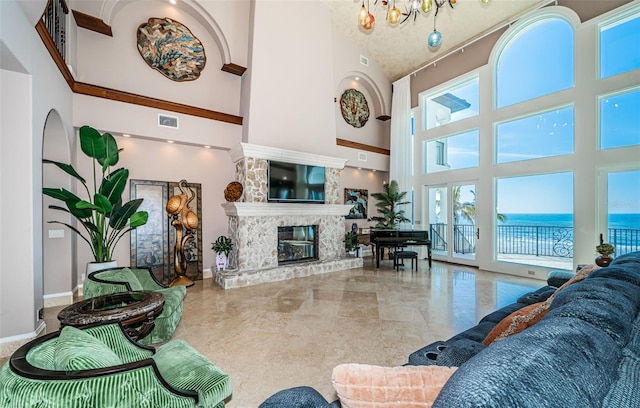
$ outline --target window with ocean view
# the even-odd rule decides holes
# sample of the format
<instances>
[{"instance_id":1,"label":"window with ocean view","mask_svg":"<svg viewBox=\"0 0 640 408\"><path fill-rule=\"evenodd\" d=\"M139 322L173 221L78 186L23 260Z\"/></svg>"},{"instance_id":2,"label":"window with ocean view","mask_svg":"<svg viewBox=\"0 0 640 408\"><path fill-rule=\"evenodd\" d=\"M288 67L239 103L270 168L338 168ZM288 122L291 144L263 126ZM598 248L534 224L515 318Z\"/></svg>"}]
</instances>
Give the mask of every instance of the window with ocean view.
<instances>
[{"instance_id":1,"label":"window with ocean view","mask_svg":"<svg viewBox=\"0 0 640 408\"><path fill-rule=\"evenodd\" d=\"M615 255L618 256L627 253L640 250L640 188L630 188L630 186L640 186L640 170L633 170L631 171L608 172L607 179L607 230L605 234L603 231L603 239L615 247Z\"/></svg>"},{"instance_id":2,"label":"window with ocean view","mask_svg":"<svg viewBox=\"0 0 640 408\"><path fill-rule=\"evenodd\" d=\"M419 92L417 113L423 114L420 129L416 129L415 159L422 158L414 183L421 221L429 224L434 260L474 266L489 270L543 279L550 269L575 270L577 265L593 263L596 256L595 246L602 240L616 246L615 256L640 250L640 99L640 48L634 45L640 42L640 4L635 1L618 7L613 11L585 20L576 9L562 5L549 5L514 22L497 41L491 52L488 65L475 68L457 77ZM468 109L479 112L453 124L446 115L436 114L438 106L431 99L450 93L460 99L471 100L458 94L458 86L477 77L478 103L473 102ZM454 187L472 185L473 197L458 200L467 208L477 210L478 223L456 219ZM436 111L427 112L428 101ZM433 126L427 126L430 114Z\"/></svg>"},{"instance_id":3,"label":"window with ocean view","mask_svg":"<svg viewBox=\"0 0 640 408\"><path fill-rule=\"evenodd\" d=\"M497 211L505 221L496 224L496 258L501 261L563 269L572 269L573 259L573 172L558 173L517 177L501 178L496 181Z\"/></svg>"}]
</instances>

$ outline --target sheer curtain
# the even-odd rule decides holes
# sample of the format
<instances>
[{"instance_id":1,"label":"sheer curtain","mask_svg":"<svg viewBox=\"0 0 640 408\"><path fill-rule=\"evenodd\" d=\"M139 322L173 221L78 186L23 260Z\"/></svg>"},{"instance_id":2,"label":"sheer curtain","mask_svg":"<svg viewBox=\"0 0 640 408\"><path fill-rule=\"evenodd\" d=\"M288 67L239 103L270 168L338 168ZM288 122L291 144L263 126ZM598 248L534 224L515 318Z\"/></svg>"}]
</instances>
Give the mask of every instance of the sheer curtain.
<instances>
[{"instance_id":1,"label":"sheer curtain","mask_svg":"<svg viewBox=\"0 0 640 408\"><path fill-rule=\"evenodd\" d=\"M390 157L390 180L396 180L401 191L407 191L406 199L411 201L412 179L412 160L411 119L410 75L393 82L393 92L391 112L390 147L391 152ZM410 205L405 205L400 208L405 210L405 217L411 218L411 209Z\"/></svg>"}]
</instances>

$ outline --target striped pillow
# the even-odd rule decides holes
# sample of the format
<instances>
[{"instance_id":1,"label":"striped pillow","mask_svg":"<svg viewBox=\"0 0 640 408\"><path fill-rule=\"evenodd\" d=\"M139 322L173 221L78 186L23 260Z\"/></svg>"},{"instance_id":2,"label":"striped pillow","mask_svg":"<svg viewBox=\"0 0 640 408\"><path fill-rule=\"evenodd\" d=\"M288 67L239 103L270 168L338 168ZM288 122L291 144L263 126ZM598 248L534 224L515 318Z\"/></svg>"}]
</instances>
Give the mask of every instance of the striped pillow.
<instances>
[{"instance_id":1,"label":"striped pillow","mask_svg":"<svg viewBox=\"0 0 640 408\"><path fill-rule=\"evenodd\" d=\"M54 358L54 366L56 370L70 372L114 366L124 364L121 360L107 345L97 338L81 330L70 326L66 326L61 331L56 346L56 352Z\"/></svg>"}]
</instances>

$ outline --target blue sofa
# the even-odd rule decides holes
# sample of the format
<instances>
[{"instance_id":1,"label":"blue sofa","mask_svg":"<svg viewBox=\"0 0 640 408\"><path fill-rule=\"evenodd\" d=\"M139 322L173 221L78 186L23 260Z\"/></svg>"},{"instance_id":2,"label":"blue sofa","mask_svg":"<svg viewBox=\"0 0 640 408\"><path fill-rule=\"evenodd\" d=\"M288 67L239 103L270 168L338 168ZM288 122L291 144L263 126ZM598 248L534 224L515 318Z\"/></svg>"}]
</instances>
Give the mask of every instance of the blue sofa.
<instances>
[{"instance_id":1,"label":"blue sofa","mask_svg":"<svg viewBox=\"0 0 640 408\"><path fill-rule=\"evenodd\" d=\"M617 257L608 267L593 272L583 281L569 286L557 294L544 318L538 323L519 333L485 347L481 343L484 335L509 312L502 309L483 318L479 324L462 335L453 337L446 342L437 342L411 354L409 364L448 364L457 360L459 368L445 384L434 403L433 408L498 407L519 408L556 407L640 408L640 251ZM259 407L270 408L278 407L317 408L340 407L339 402L329 403L311 387L301 387L277 392ZM544 301L548 287L530 294ZM519 305L510 305L516 311ZM523 298L522 303L532 300Z\"/></svg>"}]
</instances>

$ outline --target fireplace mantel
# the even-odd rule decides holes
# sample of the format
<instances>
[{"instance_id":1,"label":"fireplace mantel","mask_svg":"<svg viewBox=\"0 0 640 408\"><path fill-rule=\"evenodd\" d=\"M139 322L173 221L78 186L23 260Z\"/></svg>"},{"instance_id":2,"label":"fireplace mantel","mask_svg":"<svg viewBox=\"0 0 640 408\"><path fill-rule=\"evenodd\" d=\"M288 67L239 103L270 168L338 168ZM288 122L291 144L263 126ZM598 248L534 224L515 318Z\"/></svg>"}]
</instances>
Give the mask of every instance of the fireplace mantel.
<instances>
[{"instance_id":1,"label":"fireplace mantel","mask_svg":"<svg viewBox=\"0 0 640 408\"><path fill-rule=\"evenodd\" d=\"M229 202L222 205L227 216L238 216L242 217L257 216L307 216L305 215L343 216L347 215L352 206L348 205L334 204L306 204L284 203L261 203Z\"/></svg>"}]
</instances>

